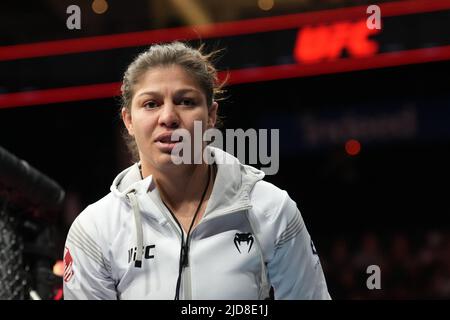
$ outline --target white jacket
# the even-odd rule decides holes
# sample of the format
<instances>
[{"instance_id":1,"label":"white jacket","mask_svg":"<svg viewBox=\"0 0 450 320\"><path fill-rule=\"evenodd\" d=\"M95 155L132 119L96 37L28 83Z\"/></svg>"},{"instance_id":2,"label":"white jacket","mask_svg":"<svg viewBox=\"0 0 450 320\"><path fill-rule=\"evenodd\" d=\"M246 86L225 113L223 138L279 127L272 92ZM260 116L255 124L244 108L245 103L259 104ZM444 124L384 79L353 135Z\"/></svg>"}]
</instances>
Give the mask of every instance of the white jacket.
<instances>
[{"instance_id":1,"label":"white jacket","mask_svg":"<svg viewBox=\"0 0 450 320\"><path fill-rule=\"evenodd\" d=\"M180 299L263 299L268 297L270 286L274 288L275 299L330 299L319 258L297 206L286 192L263 180L264 173L250 166L241 164L238 159L219 149L209 147L216 156L224 157L226 164L218 163L217 175L205 213L196 227L191 231L189 255L189 265L183 269L180 291ZM122 172L115 178L109 194L97 202L87 207L74 221L67 236L65 252L64 299L174 299L179 269L181 241L181 231L162 202L151 176L142 180L137 163Z\"/></svg>"}]
</instances>

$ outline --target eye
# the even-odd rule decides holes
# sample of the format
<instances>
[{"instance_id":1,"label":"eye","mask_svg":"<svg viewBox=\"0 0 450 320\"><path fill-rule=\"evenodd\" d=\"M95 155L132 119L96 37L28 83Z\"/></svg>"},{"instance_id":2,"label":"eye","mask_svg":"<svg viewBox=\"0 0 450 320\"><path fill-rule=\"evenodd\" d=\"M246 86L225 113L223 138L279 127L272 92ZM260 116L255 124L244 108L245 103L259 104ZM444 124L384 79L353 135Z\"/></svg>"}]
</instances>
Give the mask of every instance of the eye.
<instances>
[{"instance_id":1,"label":"eye","mask_svg":"<svg viewBox=\"0 0 450 320\"><path fill-rule=\"evenodd\" d=\"M190 98L183 98L182 100L181 98L180 104L188 106L194 106L195 104L195 103L194 99Z\"/></svg>"},{"instance_id":2,"label":"eye","mask_svg":"<svg viewBox=\"0 0 450 320\"><path fill-rule=\"evenodd\" d=\"M148 101L143 104L144 107L148 109L152 109L158 107L158 105L156 101L152 100Z\"/></svg>"}]
</instances>

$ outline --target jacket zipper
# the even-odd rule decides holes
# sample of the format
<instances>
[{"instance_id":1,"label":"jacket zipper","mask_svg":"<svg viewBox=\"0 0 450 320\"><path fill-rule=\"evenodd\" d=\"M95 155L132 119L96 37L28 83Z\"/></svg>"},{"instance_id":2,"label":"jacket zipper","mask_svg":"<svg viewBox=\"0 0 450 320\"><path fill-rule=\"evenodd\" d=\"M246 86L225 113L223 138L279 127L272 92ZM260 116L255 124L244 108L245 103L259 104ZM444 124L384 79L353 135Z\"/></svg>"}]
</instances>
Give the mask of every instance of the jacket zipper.
<instances>
[{"instance_id":1,"label":"jacket zipper","mask_svg":"<svg viewBox=\"0 0 450 320\"><path fill-rule=\"evenodd\" d=\"M183 296L184 300L192 300L191 273L190 262L188 266L184 267L182 279L183 279ZM251 205L244 205L239 207L238 207L223 211L224 212L216 213L213 218L205 219L208 221L225 215L244 210L248 209L252 207ZM162 211L164 215L169 222L171 226L175 229L179 237L180 242L181 240L181 232L185 233L184 230L180 230L175 224L171 215L167 212L165 207L163 206ZM199 220L201 221L193 228L191 232L191 236L197 227L200 223L204 223L205 220ZM190 236L188 245L190 247L192 238ZM188 261L190 261L190 252L188 252Z\"/></svg>"},{"instance_id":2,"label":"jacket zipper","mask_svg":"<svg viewBox=\"0 0 450 320\"><path fill-rule=\"evenodd\" d=\"M190 265L189 265L185 267L183 271L183 295L184 300L192 300L192 295L191 278Z\"/></svg>"}]
</instances>

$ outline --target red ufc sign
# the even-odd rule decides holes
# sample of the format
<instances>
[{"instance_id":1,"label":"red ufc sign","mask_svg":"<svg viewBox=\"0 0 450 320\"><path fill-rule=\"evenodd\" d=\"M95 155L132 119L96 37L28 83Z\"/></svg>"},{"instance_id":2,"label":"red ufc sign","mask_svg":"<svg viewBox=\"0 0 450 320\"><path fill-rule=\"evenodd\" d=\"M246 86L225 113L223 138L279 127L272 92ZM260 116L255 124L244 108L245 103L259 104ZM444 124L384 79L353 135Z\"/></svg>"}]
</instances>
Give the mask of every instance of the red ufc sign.
<instances>
[{"instance_id":1,"label":"red ufc sign","mask_svg":"<svg viewBox=\"0 0 450 320\"><path fill-rule=\"evenodd\" d=\"M329 25L312 26L308 26L299 30L295 45L294 54L296 60L300 63L317 62L323 60L332 60L340 58L344 48L350 57L362 57L374 55L378 52L378 43L368 38L372 35L379 33L381 30L367 28L366 20L355 22L341 22Z\"/></svg>"}]
</instances>

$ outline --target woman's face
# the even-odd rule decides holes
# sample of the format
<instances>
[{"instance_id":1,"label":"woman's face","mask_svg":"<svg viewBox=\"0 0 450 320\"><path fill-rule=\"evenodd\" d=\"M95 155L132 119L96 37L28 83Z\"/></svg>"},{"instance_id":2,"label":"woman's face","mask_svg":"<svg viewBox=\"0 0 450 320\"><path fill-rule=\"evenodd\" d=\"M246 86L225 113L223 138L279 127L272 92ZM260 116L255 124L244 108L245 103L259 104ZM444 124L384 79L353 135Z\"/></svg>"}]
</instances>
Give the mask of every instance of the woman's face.
<instances>
[{"instance_id":1,"label":"woman's face","mask_svg":"<svg viewBox=\"0 0 450 320\"><path fill-rule=\"evenodd\" d=\"M194 121L201 121L203 130L214 127L218 106L215 101L208 109L205 95L201 88L194 78L187 73L183 68L177 65L151 68L144 74L135 86L130 110L122 109L122 117L130 135L134 136L138 147L141 162L147 166L149 170L160 170L168 166L174 165L171 160L171 152L174 146L170 141L170 136L174 130L182 128L188 130L192 138L194 137Z\"/></svg>"}]
</instances>

